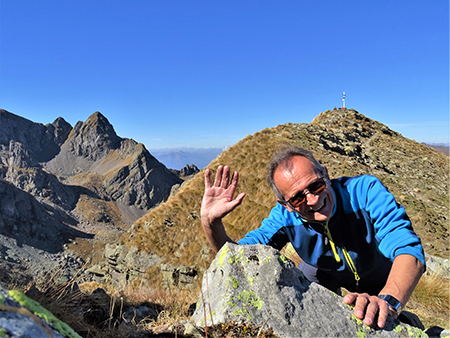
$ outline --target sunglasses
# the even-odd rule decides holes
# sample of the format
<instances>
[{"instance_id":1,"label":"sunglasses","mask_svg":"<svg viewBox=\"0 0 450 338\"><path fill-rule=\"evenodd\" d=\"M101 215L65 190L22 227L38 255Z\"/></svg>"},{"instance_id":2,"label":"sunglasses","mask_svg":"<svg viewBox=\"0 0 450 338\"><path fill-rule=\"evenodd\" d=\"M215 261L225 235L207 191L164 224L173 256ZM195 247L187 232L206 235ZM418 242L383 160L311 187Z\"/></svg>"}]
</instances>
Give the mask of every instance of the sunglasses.
<instances>
[{"instance_id":1,"label":"sunglasses","mask_svg":"<svg viewBox=\"0 0 450 338\"><path fill-rule=\"evenodd\" d=\"M287 201L287 204L294 208L297 208L306 201L306 197L307 195L306 191L309 193L316 195L320 193L326 189L327 185L326 180L322 177L315 181L310 184L307 188L302 191L300 191Z\"/></svg>"}]
</instances>

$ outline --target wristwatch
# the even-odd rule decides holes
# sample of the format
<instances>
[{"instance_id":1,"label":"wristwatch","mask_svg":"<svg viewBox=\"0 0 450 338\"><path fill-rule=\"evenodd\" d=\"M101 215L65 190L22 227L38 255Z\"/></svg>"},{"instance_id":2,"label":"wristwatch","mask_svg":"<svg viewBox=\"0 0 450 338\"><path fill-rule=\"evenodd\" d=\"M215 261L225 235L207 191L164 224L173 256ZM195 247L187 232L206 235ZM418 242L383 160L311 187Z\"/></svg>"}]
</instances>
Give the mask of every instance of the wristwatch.
<instances>
[{"instance_id":1,"label":"wristwatch","mask_svg":"<svg viewBox=\"0 0 450 338\"><path fill-rule=\"evenodd\" d=\"M379 298L385 301L390 307L396 311L402 306L401 302L399 301L394 297L390 295L378 295L378 299Z\"/></svg>"}]
</instances>

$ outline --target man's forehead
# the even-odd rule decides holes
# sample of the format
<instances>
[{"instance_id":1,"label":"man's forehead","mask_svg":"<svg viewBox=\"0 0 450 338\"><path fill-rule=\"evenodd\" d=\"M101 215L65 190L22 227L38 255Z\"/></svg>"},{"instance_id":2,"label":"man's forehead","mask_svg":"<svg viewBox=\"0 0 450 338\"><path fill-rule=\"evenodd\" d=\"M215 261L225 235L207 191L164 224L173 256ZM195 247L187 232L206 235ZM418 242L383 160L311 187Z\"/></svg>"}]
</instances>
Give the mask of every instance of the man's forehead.
<instances>
[{"instance_id":1,"label":"man's forehead","mask_svg":"<svg viewBox=\"0 0 450 338\"><path fill-rule=\"evenodd\" d=\"M294 171L299 172L303 172L307 173L312 171L317 172L318 172L318 170L314 164L308 159L306 157L300 156L293 156L278 167L281 171L294 172Z\"/></svg>"}]
</instances>

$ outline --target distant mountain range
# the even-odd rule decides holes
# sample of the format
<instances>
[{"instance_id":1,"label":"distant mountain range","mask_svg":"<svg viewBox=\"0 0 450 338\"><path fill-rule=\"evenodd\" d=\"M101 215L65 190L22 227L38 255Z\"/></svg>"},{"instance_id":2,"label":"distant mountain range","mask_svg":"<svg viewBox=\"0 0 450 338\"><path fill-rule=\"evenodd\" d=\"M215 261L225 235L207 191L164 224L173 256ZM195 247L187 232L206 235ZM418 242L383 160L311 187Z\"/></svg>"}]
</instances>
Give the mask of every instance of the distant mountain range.
<instances>
[{"instance_id":1,"label":"distant mountain range","mask_svg":"<svg viewBox=\"0 0 450 338\"><path fill-rule=\"evenodd\" d=\"M214 159L220 155L225 148L217 148L213 147L209 148L193 148L188 147L184 148L177 148L155 149L150 149L150 151L160 162L164 163L167 168L179 170L187 165L193 164L200 169L205 167Z\"/></svg>"}]
</instances>

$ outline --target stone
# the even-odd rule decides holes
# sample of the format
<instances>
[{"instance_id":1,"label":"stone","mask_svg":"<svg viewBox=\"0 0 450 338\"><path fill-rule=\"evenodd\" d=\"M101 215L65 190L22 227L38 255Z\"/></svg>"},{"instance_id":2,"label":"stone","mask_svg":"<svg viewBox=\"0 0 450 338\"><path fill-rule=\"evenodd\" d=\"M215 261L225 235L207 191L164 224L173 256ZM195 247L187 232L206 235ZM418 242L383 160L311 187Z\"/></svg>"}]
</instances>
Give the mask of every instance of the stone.
<instances>
[{"instance_id":1,"label":"stone","mask_svg":"<svg viewBox=\"0 0 450 338\"><path fill-rule=\"evenodd\" d=\"M309 282L291 261L274 248L262 245L239 245L227 243L220 250L204 275L202 286L202 294L191 320L199 327L206 325L226 324L232 321L239 323L260 327L271 328L281 337L334 337L338 336L351 337L389 337L410 336L412 331L416 337L427 336L423 331L402 323L389 317L384 329L377 329L366 326L353 315L353 310L343 302L343 298L318 284Z\"/></svg>"},{"instance_id":2,"label":"stone","mask_svg":"<svg viewBox=\"0 0 450 338\"><path fill-rule=\"evenodd\" d=\"M150 307L146 306L140 306L136 307L132 306L127 309L122 316L123 319L125 323L132 323L136 325L145 321L156 321L158 316L158 315L155 310Z\"/></svg>"}]
</instances>

